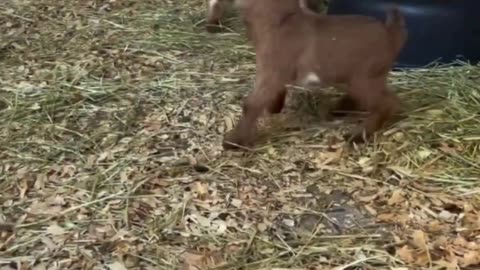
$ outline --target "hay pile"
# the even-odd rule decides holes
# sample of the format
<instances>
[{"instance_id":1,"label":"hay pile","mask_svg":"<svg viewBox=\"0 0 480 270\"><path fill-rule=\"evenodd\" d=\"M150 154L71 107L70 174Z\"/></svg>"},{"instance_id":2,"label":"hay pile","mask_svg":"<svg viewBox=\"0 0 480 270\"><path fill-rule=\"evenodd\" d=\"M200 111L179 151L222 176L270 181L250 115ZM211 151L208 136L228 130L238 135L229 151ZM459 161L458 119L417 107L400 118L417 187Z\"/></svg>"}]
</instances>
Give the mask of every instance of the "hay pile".
<instances>
[{"instance_id":1,"label":"hay pile","mask_svg":"<svg viewBox=\"0 0 480 270\"><path fill-rule=\"evenodd\" d=\"M241 98L251 89L254 73L254 55L246 43L238 18L232 17L232 32L213 36L202 30L205 6L201 0L144 0L106 1L11 0L0 3L0 269L104 269L172 269L182 266L186 269L214 267L226 269L255 269L266 268L307 269L408 269L403 267L437 267L477 269L480 261L480 146L480 68L466 65L392 74L391 83L405 103L404 119L378 135L374 143L354 148L345 146L340 136L351 125L321 120L327 100L318 94L293 91L288 114L265 120L265 135L254 153L223 152L220 145L222 137L239 115Z\"/></svg>"}]
</instances>

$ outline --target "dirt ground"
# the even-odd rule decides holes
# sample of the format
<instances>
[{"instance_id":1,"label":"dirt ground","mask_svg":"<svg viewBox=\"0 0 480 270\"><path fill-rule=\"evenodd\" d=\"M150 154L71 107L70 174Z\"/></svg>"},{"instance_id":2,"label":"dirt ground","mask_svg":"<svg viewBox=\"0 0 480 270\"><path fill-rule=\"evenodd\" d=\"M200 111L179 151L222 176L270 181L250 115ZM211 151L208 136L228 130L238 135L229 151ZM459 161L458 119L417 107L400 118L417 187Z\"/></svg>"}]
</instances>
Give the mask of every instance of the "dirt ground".
<instances>
[{"instance_id":1,"label":"dirt ground","mask_svg":"<svg viewBox=\"0 0 480 270\"><path fill-rule=\"evenodd\" d=\"M256 150L248 153L228 152L221 148L222 135L233 126L241 111L241 99L252 89L255 72L253 51L246 41L243 27L234 12L230 15L224 33L208 34L204 29L206 3L201 0L112 0L108 1L11 0L0 3L0 269L251 269L478 269L480 260L480 67L466 64L392 73L390 83L404 103L403 119L378 133L374 141L366 145L348 146L341 136L356 123L356 119L327 120L324 113L340 93L329 89L323 91L295 90L290 92L288 108L283 114L265 118Z\"/></svg>"}]
</instances>

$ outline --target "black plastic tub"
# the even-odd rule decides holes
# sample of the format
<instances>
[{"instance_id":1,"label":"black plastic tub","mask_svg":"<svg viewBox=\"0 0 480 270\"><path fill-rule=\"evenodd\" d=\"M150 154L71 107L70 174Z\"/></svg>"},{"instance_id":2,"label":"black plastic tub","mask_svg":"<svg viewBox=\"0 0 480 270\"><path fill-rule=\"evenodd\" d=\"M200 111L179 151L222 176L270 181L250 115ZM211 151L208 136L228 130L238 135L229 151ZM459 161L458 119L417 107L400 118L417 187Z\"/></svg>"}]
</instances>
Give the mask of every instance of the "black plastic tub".
<instances>
[{"instance_id":1,"label":"black plastic tub","mask_svg":"<svg viewBox=\"0 0 480 270\"><path fill-rule=\"evenodd\" d=\"M355 14L372 16L384 21L387 11L394 5L398 6L405 17L408 31L408 40L397 61L395 68L413 68L424 67L435 62L441 64L452 64L461 62L467 62L471 64L478 64L480 60L480 0L330 0L327 13L332 15Z\"/></svg>"}]
</instances>

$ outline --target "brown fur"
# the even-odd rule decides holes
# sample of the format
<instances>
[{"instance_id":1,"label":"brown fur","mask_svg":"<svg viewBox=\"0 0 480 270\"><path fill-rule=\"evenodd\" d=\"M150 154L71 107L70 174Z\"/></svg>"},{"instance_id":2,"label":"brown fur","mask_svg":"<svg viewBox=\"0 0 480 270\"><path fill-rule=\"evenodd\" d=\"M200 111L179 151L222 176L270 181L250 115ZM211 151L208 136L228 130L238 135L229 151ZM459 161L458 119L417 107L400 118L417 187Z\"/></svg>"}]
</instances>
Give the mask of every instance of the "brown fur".
<instances>
[{"instance_id":1,"label":"brown fur","mask_svg":"<svg viewBox=\"0 0 480 270\"><path fill-rule=\"evenodd\" d=\"M237 5L245 22L256 53L256 76L255 89L244 99L242 115L234 129L225 137L223 145L227 150L238 146L249 147L253 145L255 137L257 121L265 109L271 113L279 113L285 104L286 84L301 84L308 74L314 73L324 86L342 84L347 84L347 93L338 106L349 106L355 105L356 109L366 109L370 114L359 129L350 134L357 143L362 139L363 131L368 137L382 127L385 123L398 109L398 99L387 87L387 77L393 63L406 42L407 36L403 17L396 8L389 12L385 23L366 16L334 16L320 15L308 10L303 0L237 0Z\"/></svg>"}]
</instances>

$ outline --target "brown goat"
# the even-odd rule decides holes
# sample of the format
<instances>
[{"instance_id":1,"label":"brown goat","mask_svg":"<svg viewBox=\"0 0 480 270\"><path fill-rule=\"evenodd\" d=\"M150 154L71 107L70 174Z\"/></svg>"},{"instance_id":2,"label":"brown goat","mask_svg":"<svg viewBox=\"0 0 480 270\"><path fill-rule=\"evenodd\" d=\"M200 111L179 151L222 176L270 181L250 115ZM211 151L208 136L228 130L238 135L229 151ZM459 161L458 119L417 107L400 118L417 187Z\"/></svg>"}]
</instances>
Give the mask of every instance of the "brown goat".
<instances>
[{"instance_id":1,"label":"brown goat","mask_svg":"<svg viewBox=\"0 0 480 270\"><path fill-rule=\"evenodd\" d=\"M223 147L228 149L253 146L258 118L266 110L271 113L280 113L284 105L287 91L286 85L318 83L324 86L343 84L347 84L347 93L339 102L338 109L354 109L367 110L370 114L357 130L348 135L354 142L361 142L364 134L368 137L383 126L397 110L399 102L396 96L388 90L387 79L390 69L408 38L404 18L396 8L389 12L385 23L367 16L351 15L335 16L317 14L307 8L304 0L236 0L236 6L240 10L256 53L256 74L255 89L244 99L242 114L236 126L224 138Z\"/></svg>"}]
</instances>

